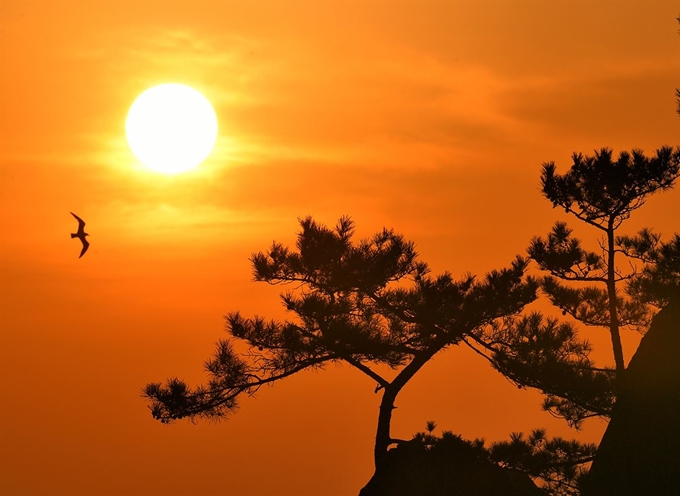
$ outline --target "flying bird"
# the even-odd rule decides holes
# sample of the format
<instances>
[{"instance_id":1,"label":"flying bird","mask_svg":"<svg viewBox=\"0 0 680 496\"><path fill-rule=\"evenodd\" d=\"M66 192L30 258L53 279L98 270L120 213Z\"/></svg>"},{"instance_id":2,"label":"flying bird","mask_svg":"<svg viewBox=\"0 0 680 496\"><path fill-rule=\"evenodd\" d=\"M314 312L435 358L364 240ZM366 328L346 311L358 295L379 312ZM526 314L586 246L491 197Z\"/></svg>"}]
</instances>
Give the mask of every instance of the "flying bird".
<instances>
[{"instance_id":1,"label":"flying bird","mask_svg":"<svg viewBox=\"0 0 680 496\"><path fill-rule=\"evenodd\" d=\"M78 222L78 229L76 233L71 233L71 238L79 238L83 246L79 258L83 256L88 249L90 245L86 238L89 234L84 231L85 223L82 219L72 212L70 212L75 218Z\"/></svg>"}]
</instances>

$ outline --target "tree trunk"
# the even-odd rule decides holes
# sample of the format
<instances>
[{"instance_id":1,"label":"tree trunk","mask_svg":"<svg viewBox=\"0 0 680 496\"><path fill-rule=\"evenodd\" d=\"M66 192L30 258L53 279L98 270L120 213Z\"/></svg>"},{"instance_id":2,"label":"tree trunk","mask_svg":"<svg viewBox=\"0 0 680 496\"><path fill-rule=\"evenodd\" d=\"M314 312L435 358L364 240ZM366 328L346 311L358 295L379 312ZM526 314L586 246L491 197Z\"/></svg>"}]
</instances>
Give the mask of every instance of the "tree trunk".
<instances>
[{"instance_id":1,"label":"tree trunk","mask_svg":"<svg viewBox=\"0 0 680 496\"><path fill-rule=\"evenodd\" d=\"M607 231L608 247L608 260L607 264L608 273L607 282L610 318L610 328L617 378L621 378L625 370L624 359L619 329L619 321L618 317L615 274L615 252L613 218L610 218Z\"/></svg>"},{"instance_id":2,"label":"tree trunk","mask_svg":"<svg viewBox=\"0 0 680 496\"><path fill-rule=\"evenodd\" d=\"M423 351L418 355L395 377L393 381L384 388L383 396L380 405L376 435L376 440L374 450L374 461L377 469L378 461L387 451L389 447L393 442L390 433L391 418L394 407L394 403L398 394L404 386L422 367L432 357L446 345L437 343L429 349Z\"/></svg>"},{"instance_id":3,"label":"tree trunk","mask_svg":"<svg viewBox=\"0 0 680 496\"><path fill-rule=\"evenodd\" d=\"M392 412L394 408L394 402L399 390L395 388L391 384L385 388L379 410L376 438L374 449L374 461L377 469L378 460L381 456L386 453L391 443L390 429Z\"/></svg>"}]
</instances>

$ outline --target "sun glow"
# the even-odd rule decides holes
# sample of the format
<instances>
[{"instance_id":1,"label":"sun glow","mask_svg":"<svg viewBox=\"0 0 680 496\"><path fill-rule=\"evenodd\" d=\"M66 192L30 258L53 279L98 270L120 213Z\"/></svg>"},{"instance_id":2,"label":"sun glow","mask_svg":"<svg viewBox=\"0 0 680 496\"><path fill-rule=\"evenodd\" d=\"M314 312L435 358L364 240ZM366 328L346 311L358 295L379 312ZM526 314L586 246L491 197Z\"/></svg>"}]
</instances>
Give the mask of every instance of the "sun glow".
<instances>
[{"instance_id":1,"label":"sun glow","mask_svg":"<svg viewBox=\"0 0 680 496\"><path fill-rule=\"evenodd\" d=\"M194 168L207 158L214 146L218 133L217 119L212 106L204 96L193 88L179 84L162 84L144 91L131 106L126 121L126 134L129 145L134 155L144 164L151 169L168 174L183 172Z\"/></svg>"}]
</instances>

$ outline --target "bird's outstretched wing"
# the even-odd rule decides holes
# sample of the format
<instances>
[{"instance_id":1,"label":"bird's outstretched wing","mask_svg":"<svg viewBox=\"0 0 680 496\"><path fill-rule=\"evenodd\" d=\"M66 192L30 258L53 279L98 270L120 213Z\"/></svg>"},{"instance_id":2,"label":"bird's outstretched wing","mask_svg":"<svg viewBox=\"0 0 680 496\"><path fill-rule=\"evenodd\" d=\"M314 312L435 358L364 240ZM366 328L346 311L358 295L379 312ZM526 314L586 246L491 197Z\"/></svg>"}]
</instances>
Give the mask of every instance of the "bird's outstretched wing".
<instances>
[{"instance_id":1,"label":"bird's outstretched wing","mask_svg":"<svg viewBox=\"0 0 680 496\"><path fill-rule=\"evenodd\" d=\"M83 247L79 256L80 259L85 253L88 249L90 245L88 241L83 237L81 239L83 246Z\"/></svg>"},{"instance_id":2,"label":"bird's outstretched wing","mask_svg":"<svg viewBox=\"0 0 680 496\"><path fill-rule=\"evenodd\" d=\"M78 221L78 231L81 231L83 228L84 230L85 223L82 219L72 212L70 212L73 217Z\"/></svg>"}]
</instances>

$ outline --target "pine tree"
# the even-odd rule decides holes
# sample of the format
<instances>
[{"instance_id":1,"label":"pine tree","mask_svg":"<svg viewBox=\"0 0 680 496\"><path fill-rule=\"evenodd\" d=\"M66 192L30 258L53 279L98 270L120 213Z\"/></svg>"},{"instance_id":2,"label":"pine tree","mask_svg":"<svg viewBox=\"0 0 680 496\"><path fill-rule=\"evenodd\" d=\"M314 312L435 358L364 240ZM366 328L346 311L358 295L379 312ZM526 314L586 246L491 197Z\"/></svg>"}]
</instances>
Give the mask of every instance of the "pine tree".
<instances>
[{"instance_id":1,"label":"pine tree","mask_svg":"<svg viewBox=\"0 0 680 496\"><path fill-rule=\"evenodd\" d=\"M558 222L546 238L533 238L528 252L541 268L552 273L539 279L541 288L564 315L568 314L587 326L603 326L611 331L617 366L623 362L619 328L627 325L644 331L652 313L647 303L662 307L669 293L680 284L680 238L677 234L669 243L660 242L660 236L645 228L634 236L616 236L616 230L653 192L671 187L680 167L680 149L662 148L655 157L647 158L641 152L623 153L613 162L610 150L604 149L594 157L574 156L574 166L563 176L556 174L554 163L544 164L542 179L544 194L556 205L605 233L605 238L600 243L602 255L584 250L565 223ZM616 369L597 367L590 359L591 345L580 337L573 323L560 321L535 312L527 315L512 316L494 321L481 336L469 336L465 341L517 386L536 388L545 394L543 409L577 427L588 417L609 417L615 397ZM616 268L614 258L617 253L639 263L636 269L624 274ZM628 297L617 290L623 284ZM585 283L586 287L573 287L579 283Z\"/></svg>"},{"instance_id":2,"label":"pine tree","mask_svg":"<svg viewBox=\"0 0 680 496\"><path fill-rule=\"evenodd\" d=\"M402 389L435 354L452 345L483 341L488 328L501 319L517 314L536 297L537 283L524 275L529 260L517 257L508 268L492 271L480 280L469 274L455 280L448 272L432 278L426 264L418 260L414 245L392 231L384 230L371 238L357 243L353 241L354 226L349 218L341 218L333 230L307 218L302 221L295 251L275 242L267 252L255 253L251 258L255 280L275 284L293 284L294 290L281 294L283 305L295 318L290 320L266 320L260 317L244 318L236 311L226 316L227 330L231 337L218 343L214 356L204 364L211 377L207 384L192 389L180 379L169 379L165 384L151 383L144 390L154 417L164 423L183 418L221 418L234 411L240 396L254 394L261 386L281 380L303 370L322 368L329 363L344 363L362 372L376 384L375 392L382 391L374 451L375 463L397 439L391 437L390 426L395 400ZM390 378L380 371L379 365L386 365L394 371ZM247 348L244 354L237 353L236 341Z\"/></svg>"},{"instance_id":3,"label":"pine tree","mask_svg":"<svg viewBox=\"0 0 680 496\"><path fill-rule=\"evenodd\" d=\"M541 288L557 307L585 325L607 327L610 332L616 372L620 375L626 368L619 330L626 326L643 329L648 325L650 315L647 307L637 299L626 298L618 288L636 277L636 269L625 273L617 265L617 254L645 262L647 256L659 247L659 236L648 230L643 230L634 237L617 236L618 229L653 193L671 188L679 173L680 165L680 148L663 147L652 157L646 157L642 151L622 152L614 161L611 149L603 148L593 156L573 155L573 165L564 175L557 174L554 162L544 164L541 179L543 193L553 206L564 208L566 212L603 233L600 243L600 253L584 250L580 240L572 236L572 230L563 222L557 222L546 238L533 238L528 253L541 269L552 274L541 279ZM574 287L574 283L587 283L585 287Z\"/></svg>"}]
</instances>

